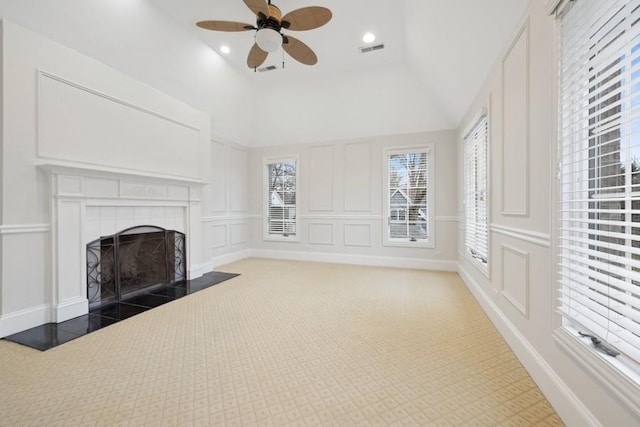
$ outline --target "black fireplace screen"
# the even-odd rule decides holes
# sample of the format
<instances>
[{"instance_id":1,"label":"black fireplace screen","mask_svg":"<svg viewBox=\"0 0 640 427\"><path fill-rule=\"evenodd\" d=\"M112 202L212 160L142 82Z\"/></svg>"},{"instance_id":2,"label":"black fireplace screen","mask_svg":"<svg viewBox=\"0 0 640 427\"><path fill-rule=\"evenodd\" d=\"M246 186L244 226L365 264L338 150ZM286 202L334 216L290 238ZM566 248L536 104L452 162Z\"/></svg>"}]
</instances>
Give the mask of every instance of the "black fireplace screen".
<instances>
[{"instance_id":1,"label":"black fireplace screen","mask_svg":"<svg viewBox=\"0 0 640 427\"><path fill-rule=\"evenodd\" d=\"M87 244L87 294L90 308L101 306L129 298L154 288L186 279L186 263L185 234L175 231L153 226L138 226L129 228L110 236L102 237Z\"/></svg>"}]
</instances>

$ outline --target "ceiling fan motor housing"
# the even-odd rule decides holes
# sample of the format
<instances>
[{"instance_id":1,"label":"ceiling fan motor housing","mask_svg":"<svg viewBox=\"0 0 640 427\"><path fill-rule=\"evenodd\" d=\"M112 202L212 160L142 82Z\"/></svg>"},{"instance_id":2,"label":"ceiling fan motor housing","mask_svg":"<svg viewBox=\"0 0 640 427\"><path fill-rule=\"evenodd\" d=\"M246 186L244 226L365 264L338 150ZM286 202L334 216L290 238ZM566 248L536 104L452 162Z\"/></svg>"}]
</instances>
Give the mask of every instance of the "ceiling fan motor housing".
<instances>
[{"instance_id":1,"label":"ceiling fan motor housing","mask_svg":"<svg viewBox=\"0 0 640 427\"><path fill-rule=\"evenodd\" d=\"M274 30L280 32L282 27L281 23L282 17L282 13L278 7L269 3L268 7L269 13L269 17L259 12L257 19L257 28L260 29L265 28L269 28Z\"/></svg>"}]
</instances>

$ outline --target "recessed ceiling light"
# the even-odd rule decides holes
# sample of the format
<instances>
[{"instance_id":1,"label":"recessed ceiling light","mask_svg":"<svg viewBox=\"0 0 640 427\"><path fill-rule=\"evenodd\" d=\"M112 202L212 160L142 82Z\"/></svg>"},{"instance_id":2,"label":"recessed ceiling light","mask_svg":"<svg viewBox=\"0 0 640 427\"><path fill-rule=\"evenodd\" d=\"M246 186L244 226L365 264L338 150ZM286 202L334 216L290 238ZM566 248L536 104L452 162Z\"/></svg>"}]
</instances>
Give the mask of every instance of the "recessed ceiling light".
<instances>
[{"instance_id":1,"label":"recessed ceiling light","mask_svg":"<svg viewBox=\"0 0 640 427\"><path fill-rule=\"evenodd\" d=\"M365 34L362 39L364 43L372 43L374 40L375 42L376 37L373 33L369 32Z\"/></svg>"},{"instance_id":2,"label":"recessed ceiling light","mask_svg":"<svg viewBox=\"0 0 640 427\"><path fill-rule=\"evenodd\" d=\"M230 49L229 47L225 45L226 46L221 46L221 48L220 49L223 54L228 54L230 53Z\"/></svg>"}]
</instances>

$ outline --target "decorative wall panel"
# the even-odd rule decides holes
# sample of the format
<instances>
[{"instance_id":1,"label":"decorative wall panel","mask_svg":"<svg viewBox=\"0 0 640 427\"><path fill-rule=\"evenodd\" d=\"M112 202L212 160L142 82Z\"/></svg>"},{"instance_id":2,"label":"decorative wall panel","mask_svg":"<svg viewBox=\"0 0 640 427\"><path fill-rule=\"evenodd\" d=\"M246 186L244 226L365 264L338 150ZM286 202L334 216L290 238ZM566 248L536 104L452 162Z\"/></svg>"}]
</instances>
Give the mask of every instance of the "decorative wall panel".
<instances>
[{"instance_id":1,"label":"decorative wall panel","mask_svg":"<svg viewBox=\"0 0 640 427\"><path fill-rule=\"evenodd\" d=\"M215 142L211 142L211 148L212 157L211 160L211 182L207 190L210 197L210 212L215 213L226 212L228 200L227 187L227 178L229 173L228 156L228 152L229 148L224 144Z\"/></svg>"},{"instance_id":2,"label":"decorative wall panel","mask_svg":"<svg viewBox=\"0 0 640 427\"><path fill-rule=\"evenodd\" d=\"M529 285L529 253L506 245L501 245L502 257L501 261L502 267L502 278L503 284L502 295L527 318L528 315Z\"/></svg>"},{"instance_id":3,"label":"decorative wall panel","mask_svg":"<svg viewBox=\"0 0 640 427\"><path fill-rule=\"evenodd\" d=\"M248 237L249 239L248 230L248 224L243 223L241 224L232 224L229 226L230 232L230 241L231 245L237 245L244 244L248 243Z\"/></svg>"},{"instance_id":4,"label":"decorative wall panel","mask_svg":"<svg viewBox=\"0 0 640 427\"><path fill-rule=\"evenodd\" d=\"M219 225L209 225L208 230L207 242L209 242L210 249L216 249L226 247L228 243L227 240L227 224L221 224Z\"/></svg>"},{"instance_id":5,"label":"decorative wall panel","mask_svg":"<svg viewBox=\"0 0 640 427\"><path fill-rule=\"evenodd\" d=\"M247 207L246 189L247 183L247 152L242 149L234 147L230 147L229 154L229 187L230 195L229 193L231 212L247 212Z\"/></svg>"},{"instance_id":6,"label":"decorative wall panel","mask_svg":"<svg viewBox=\"0 0 640 427\"><path fill-rule=\"evenodd\" d=\"M334 240L333 232L334 226L330 223L310 223L308 227L308 241L310 244L321 245L334 245Z\"/></svg>"},{"instance_id":7,"label":"decorative wall panel","mask_svg":"<svg viewBox=\"0 0 640 427\"><path fill-rule=\"evenodd\" d=\"M38 112L38 155L43 158L75 162L198 179L200 175L200 130L189 124L179 122L173 119L50 74L39 72ZM174 158L179 151L180 162Z\"/></svg>"},{"instance_id":8,"label":"decorative wall panel","mask_svg":"<svg viewBox=\"0 0 640 427\"><path fill-rule=\"evenodd\" d=\"M355 143L345 145L344 158L344 210L350 212L367 212L371 211L372 200L371 187L371 144L366 142L364 143Z\"/></svg>"},{"instance_id":9,"label":"decorative wall panel","mask_svg":"<svg viewBox=\"0 0 640 427\"><path fill-rule=\"evenodd\" d=\"M310 148L309 157L309 211L333 211L334 185L334 150L332 146L319 146Z\"/></svg>"},{"instance_id":10,"label":"decorative wall panel","mask_svg":"<svg viewBox=\"0 0 640 427\"><path fill-rule=\"evenodd\" d=\"M502 215L525 216L529 214L529 52L529 31L527 22L503 59L502 63L503 83L503 110L502 166Z\"/></svg>"},{"instance_id":11,"label":"decorative wall panel","mask_svg":"<svg viewBox=\"0 0 640 427\"><path fill-rule=\"evenodd\" d=\"M344 245L347 246L368 247L372 247L371 238L371 224L344 224Z\"/></svg>"}]
</instances>

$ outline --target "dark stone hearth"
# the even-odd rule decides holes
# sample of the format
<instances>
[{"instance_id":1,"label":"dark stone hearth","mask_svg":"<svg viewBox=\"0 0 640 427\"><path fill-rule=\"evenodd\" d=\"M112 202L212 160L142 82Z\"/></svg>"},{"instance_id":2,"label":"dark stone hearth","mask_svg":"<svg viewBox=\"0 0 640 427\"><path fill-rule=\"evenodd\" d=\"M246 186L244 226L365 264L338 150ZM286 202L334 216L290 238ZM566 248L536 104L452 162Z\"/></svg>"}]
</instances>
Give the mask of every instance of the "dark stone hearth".
<instances>
[{"instance_id":1,"label":"dark stone hearth","mask_svg":"<svg viewBox=\"0 0 640 427\"><path fill-rule=\"evenodd\" d=\"M155 288L146 293L137 295L125 301L91 309L89 314L78 317L59 323L50 323L29 329L4 338L4 339L31 347L40 350L47 350L130 317L220 283L237 276L235 273L211 272L193 280L183 280L177 283Z\"/></svg>"}]
</instances>

